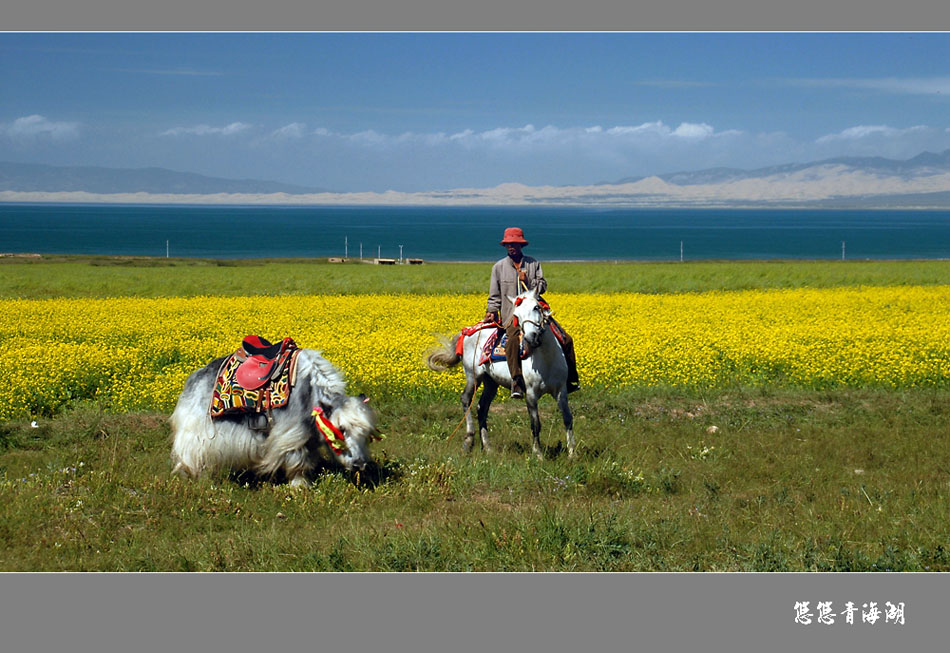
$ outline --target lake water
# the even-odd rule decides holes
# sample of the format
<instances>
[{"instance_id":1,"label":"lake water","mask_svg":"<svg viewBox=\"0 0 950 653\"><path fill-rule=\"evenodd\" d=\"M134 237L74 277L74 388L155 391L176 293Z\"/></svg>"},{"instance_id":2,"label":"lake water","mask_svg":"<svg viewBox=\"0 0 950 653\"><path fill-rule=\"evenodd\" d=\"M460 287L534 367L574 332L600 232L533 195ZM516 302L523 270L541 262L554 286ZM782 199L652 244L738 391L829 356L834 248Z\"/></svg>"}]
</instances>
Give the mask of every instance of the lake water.
<instances>
[{"instance_id":1,"label":"lake water","mask_svg":"<svg viewBox=\"0 0 950 653\"><path fill-rule=\"evenodd\" d=\"M522 226L531 245L526 252L543 260L680 260L681 245L684 260L733 259L841 259L843 241L847 259L925 259L950 258L950 211L867 210L602 209L517 207L513 208L191 206L0 204L0 253L91 254L209 258L329 257L362 257L399 258L402 244L402 257L432 260L492 261L504 254L498 243L506 226Z\"/></svg>"}]
</instances>

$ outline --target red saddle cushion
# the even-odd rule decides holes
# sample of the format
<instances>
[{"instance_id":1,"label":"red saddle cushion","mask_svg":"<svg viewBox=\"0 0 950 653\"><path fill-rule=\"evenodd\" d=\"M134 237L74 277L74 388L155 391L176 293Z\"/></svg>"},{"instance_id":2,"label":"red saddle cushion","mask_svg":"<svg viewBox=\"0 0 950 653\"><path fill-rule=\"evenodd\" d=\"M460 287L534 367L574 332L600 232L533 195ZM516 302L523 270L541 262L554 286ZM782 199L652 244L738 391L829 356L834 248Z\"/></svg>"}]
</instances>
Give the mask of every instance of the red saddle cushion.
<instances>
[{"instance_id":1,"label":"red saddle cushion","mask_svg":"<svg viewBox=\"0 0 950 653\"><path fill-rule=\"evenodd\" d=\"M277 361L268 359L263 356L255 355L247 358L237 369L235 373L235 377L238 383L247 390L254 390L260 388L269 381Z\"/></svg>"}]
</instances>

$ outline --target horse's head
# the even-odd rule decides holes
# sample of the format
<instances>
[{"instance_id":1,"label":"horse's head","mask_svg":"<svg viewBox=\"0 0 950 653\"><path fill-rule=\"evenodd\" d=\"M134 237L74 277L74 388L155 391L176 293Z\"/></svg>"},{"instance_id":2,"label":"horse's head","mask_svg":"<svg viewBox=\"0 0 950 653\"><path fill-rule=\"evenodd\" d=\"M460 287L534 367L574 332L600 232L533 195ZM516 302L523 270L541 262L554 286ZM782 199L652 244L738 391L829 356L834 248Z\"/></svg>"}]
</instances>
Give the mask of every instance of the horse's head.
<instances>
[{"instance_id":1,"label":"horse's head","mask_svg":"<svg viewBox=\"0 0 950 653\"><path fill-rule=\"evenodd\" d=\"M521 332L523 340L530 349L537 349L540 345L552 313L538 301L539 294L535 288L522 293L516 297L508 297L514 306L513 311L513 317Z\"/></svg>"},{"instance_id":2,"label":"horse's head","mask_svg":"<svg viewBox=\"0 0 950 653\"><path fill-rule=\"evenodd\" d=\"M369 443L373 440L381 437L377 428L377 417L375 411L370 407L368 398L363 394L358 397L347 397L342 404L331 414L331 420L342 433L344 441L333 448L333 453L340 464L350 471L362 471L372 460L369 451Z\"/></svg>"}]
</instances>

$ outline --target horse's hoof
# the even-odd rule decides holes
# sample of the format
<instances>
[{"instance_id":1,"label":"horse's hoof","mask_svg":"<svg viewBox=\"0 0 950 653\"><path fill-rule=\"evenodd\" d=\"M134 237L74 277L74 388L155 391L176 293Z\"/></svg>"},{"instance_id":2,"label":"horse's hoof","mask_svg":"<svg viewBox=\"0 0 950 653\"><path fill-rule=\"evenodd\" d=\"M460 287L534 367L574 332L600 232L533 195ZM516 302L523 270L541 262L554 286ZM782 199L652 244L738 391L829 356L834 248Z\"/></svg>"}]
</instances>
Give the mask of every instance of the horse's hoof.
<instances>
[{"instance_id":1,"label":"horse's hoof","mask_svg":"<svg viewBox=\"0 0 950 653\"><path fill-rule=\"evenodd\" d=\"M473 447L473 440L468 438L463 441L462 446L463 452L467 453L471 451Z\"/></svg>"}]
</instances>

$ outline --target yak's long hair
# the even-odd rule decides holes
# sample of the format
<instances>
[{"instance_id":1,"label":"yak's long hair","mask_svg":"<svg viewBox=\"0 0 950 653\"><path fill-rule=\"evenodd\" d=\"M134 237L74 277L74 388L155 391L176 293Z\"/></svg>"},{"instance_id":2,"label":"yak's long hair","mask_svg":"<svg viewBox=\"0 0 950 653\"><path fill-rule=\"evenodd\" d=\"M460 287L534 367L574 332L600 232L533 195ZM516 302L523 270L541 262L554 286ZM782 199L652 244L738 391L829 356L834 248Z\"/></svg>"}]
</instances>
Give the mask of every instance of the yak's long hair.
<instances>
[{"instance_id":1,"label":"yak's long hair","mask_svg":"<svg viewBox=\"0 0 950 653\"><path fill-rule=\"evenodd\" d=\"M274 477L282 473L292 485L306 485L312 472L320 466L336 463L350 470L362 470L371 460L367 444L377 432L377 417L365 398L346 396L346 384L341 373L316 350L301 349L296 362L296 381L286 406L273 409L269 431L251 429L244 415L227 415L211 420L209 410L216 377L225 358L218 358L189 376L171 418L173 472L194 478L206 473L221 470L238 473L248 471L259 477ZM314 407L321 407L330 421L344 433L346 448L339 454L333 453L315 426L312 412Z\"/></svg>"}]
</instances>

